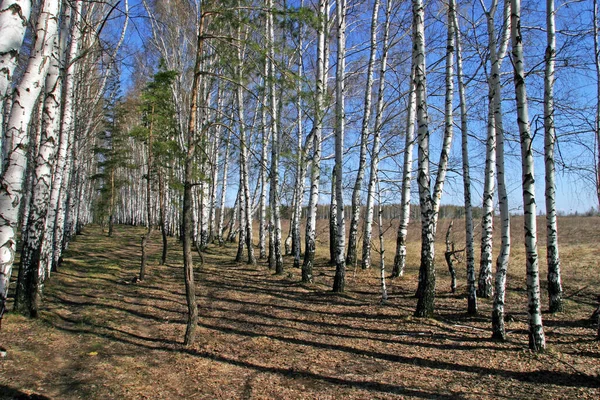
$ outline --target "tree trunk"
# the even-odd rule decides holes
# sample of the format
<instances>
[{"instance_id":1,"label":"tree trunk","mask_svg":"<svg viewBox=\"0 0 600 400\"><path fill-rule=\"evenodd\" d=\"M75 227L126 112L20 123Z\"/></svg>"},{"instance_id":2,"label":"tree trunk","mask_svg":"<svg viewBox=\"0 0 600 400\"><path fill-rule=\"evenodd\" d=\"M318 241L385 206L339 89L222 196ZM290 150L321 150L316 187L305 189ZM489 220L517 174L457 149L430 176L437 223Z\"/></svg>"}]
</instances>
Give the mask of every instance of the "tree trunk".
<instances>
[{"instance_id":1,"label":"tree trunk","mask_svg":"<svg viewBox=\"0 0 600 400\"><path fill-rule=\"evenodd\" d=\"M276 274L283 274L282 240L280 206L279 181L280 131L279 129L277 93L275 82L274 30L273 15L274 11L273 6L273 1L269 0L267 4L270 11L267 16L267 24L269 32L268 45L269 58L268 62L269 68L269 83L271 118L271 172L270 181L271 213L273 236L273 248Z\"/></svg>"},{"instance_id":2,"label":"tree trunk","mask_svg":"<svg viewBox=\"0 0 600 400\"><path fill-rule=\"evenodd\" d=\"M220 198L219 211L220 209L219 218L217 233L217 239L220 244L222 244L224 240L223 234L224 230L224 226L225 208L228 178L228 172L230 149L231 131L228 130L226 141L226 148L225 148L222 183Z\"/></svg>"},{"instance_id":3,"label":"tree trunk","mask_svg":"<svg viewBox=\"0 0 600 400\"><path fill-rule=\"evenodd\" d=\"M347 265L355 265L357 261L357 246L358 224L360 216L360 201L363 179L364 181L369 127L371 111L373 78L373 74L377 49L377 31L380 0L374 0L371 22L370 53L367 69L366 83L364 97L364 104L361 131L359 161L357 175L352 194L352 205L351 218L349 230L348 247L346 261Z\"/></svg>"},{"instance_id":4,"label":"tree trunk","mask_svg":"<svg viewBox=\"0 0 600 400\"><path fill-rule=\"evenodd\" d=\"M20 51L30 15L31 9L31 0L3 0L0 6L0 40L0 74L0 127L4 127L4 116L5 112L4 107L5 101L9 94L9 90L13 79L13 73L18 64ZM0 174L4 170L3 157L0 157ZM4 135L0 135L0 149L2 149L4 142Z\"/></svg>"},{"instance_id":5,"label":"tree trunk","mask_svg":"<svg viewBox=\"0 0 600 400\"><path fill-rule=\"evenodd\" d=\"M346 271L345 258L345 220L343 190L343 163L344 147L345 125L345 74L346 52L346 21L347 5L346 0L337 0L336 6L337 28L337 54L336 77L335 148L335 189L337 205L337 221L336 244L335 258L336 270L333 287L333 291L340 293L345 291L345 275Z\"/></svg>"},{"instance_id":6,"label":"tree trunk","mask_svg":"<svg viewBox=\"0 0 600 400\"><path fill-rule=\"evenodd\" d=\"M70 32L71 39L67 59L68 66L64 78L64 82L59 143L54 170L54 176L52 182L46 226L46 232L42 249L42 260L48 273L57 266L54 262L54 242L59 214L59 211L64 210L60 201L62 197L61 192L64 178L68 173L67 166L68 152L74 137L74 116L75 76L77 64L74 60L78 52L81 39L80 25L81 21L82 1L78 0L74 6Z\"/></svg>"},{"instance_id":7,"label":"tree trunk","mask_svg":"<svg viewBox=\"0 0 600 400\"><path fill-rule=\"evenodd\" d=\"M429 317L433 316L435 293L435 279L434 250L435 241L433 201L430 190L429 149L429 138L427 102L426 83L424 17L424 8L422 0L413 0L413 56L415 68L415 83L418 132L418 176L417 181L419 189L419 196L421 215L421 260L420 269L423 273L423 290L420 294L415 313L415 317Z\"/></svg>"},{"instance_id":8,"label":"tree trunk","mask_svg":"<svg viewBox=\"0 0 600 400\"><path fill-rule=\"evenodd\" d=\"M41 246L45 232L46 219L48 208L48 203L51 186L52 172L60 119L60 109L61 87L59 64L60 52L58 38L55 36L50 68L45 83L45 96L43 100L43 111L41 115L41 128L39 146L34 158L33 183L29 211L23 218L27 219L26 229L23 236L23 247L21 253L21 262L15 299L15 309L34 318L37 317L41 299L43 284L46 277L46 269L41 260Z\"/></svg>"},{"instance_id":9,"label":"tree trunk","mask_svg":"<svg viewBox=\"0 0 600 400\"><path fill-rule=\"evenodd\" d=\"M0 207L3 217L0 222L0 319L4 311L16 249L16 232L27 160L28 132L32 116L36 103L44 84L50 63L49 59L57 30L58 11L60 3L56 0L44 0L36 26L36 38L32 54L29 60L25 74L15 91L13 106L6 127L4 137L11 140L13 150L8 154L7 162L0 178Z\"/></svg>"},{"instance_id":10,"label":"tree trunk","mask_svg":"<svg viewBox=\"0 0 600 400\"><path fill-rule=\"evenodd\" d=\"M561 277L558 240L557 213L555 195L555 166L554 151L556 136L554 121L554 92L556 45L555 30L555 15L554 0L546 0L547 44L545 58L544 103L545 154L545 190L546 212L547 254L549 308L550 312L558 312L563 310Z\"/></svg>"},{"instance_id":11,"label":"tree trunk","mask_svg":"<svg viewBox=\"0 0 600 400\"><path fill-rule=\"evenodd\" d=\"M150 239L153 230L151 209L152 207L152 197L151 199L152 186L151 182L152 176L152 171L154 160L152 148L153 144L154 107L152 106L150 118L150 122L148 134L147 149L147 164L146 187L146 193L147 233L142 237L141 244L141 260L139 276L139 280L142 281L145 279L145 274L147 259L147 254L146 252L147 244ZM111 201L115 200L111 195ZM112 212L111 214L111 222L112 220Z\"/></svg>"},{"instance_id":12,"label":"tree trunk","mask_svg":"<svg viewBox=\"0 0 600 400\"><path fill-rule=\"evenodd\" d=\"M415 75L414 57L413 59L411 69L410 84L405 141L401 195L401 200L400 219L397 236L396 247L392 277L398 277L403 276L405 268L407 251L406 248L406 239L408 231L408 226L410 218L410 198L413 158L415 126L416 102L416 93L414 84L415 80Z\"/></svg>"},{"instance_id":13,"label":"tree trunk","mask_svg":"<svg viewBox=\"0 0 600 400\"><path fill-rule=\"evenodd\" d=\"M313 154L311 166L311 187L307 219L307 225L305 235L305 251L302 269L302 282L313 283L313 270L316 247L316 216L319 197L320 173L322 130L324 107L324 98L326 87L326 78L327 72L325 67L326 63L326 30L328 6L328 0L319 0L318 7L318 26L316 88L315 113L312 138L313 140Z\"/></svg>"},{"instance_id":14,"label":"tree trunk","mask_svg":"<svg viewBox=\"0 0 600 400\"><path fill-rule=\"evenodd\" d=\"M193 344L195 340L195 334L198 321L198 307L196 301L196 290L194 280L192 251L193 237L192 226L193 222L192 217L192 191L196 138L196 122L198 107L198 93L200 86L201 72L201 66L203 55L203 46L204 40L203 31L206 15L201 13L198 30L198 38L195 61L193 81L190 97L191 101L190 108L189 121L187 131L187 149L184 167L183 225L183 247L184 269L184 279L186 291L186 299L188 311L186 330L184 338L184 345L189 346Z\"/></svg>"},{"instance_id":15,"label":"tree trunk","mask_svg":"<svg viewBox=\"0 0 600 400\"><path fill-rule=\"evenodd\" d=\"M465 245L466 259L467 281L467 310L468 314L473 315L477 313L477 303L474 252L473 216L472 212L470 170L469 162L468 141L468 120L465 87L463 70L461 41L460 40L460 27L458 21L457 14L455 11L454 16L454 31L456 39L456 63L461 119L461 139L463 182L465 217Z\"/></svg>"},{"instance_id":16,"label":"tree trunk","mask_svg":"<svg viewBox=\"0 0 600 400\"><path fill-rule=\"evenodd\" d=\"M535 191L534 168L532 148L532 140L530 131L526 90L523 48L521 31L520 8L520 0L511 0L511 33L515 91L517 102L518 125L519 129L521 146L525 240L527 276L529 334L529 348L534 351L545 351L545 341L541 311L537 241Z\"/></svg>"}]
</instances>

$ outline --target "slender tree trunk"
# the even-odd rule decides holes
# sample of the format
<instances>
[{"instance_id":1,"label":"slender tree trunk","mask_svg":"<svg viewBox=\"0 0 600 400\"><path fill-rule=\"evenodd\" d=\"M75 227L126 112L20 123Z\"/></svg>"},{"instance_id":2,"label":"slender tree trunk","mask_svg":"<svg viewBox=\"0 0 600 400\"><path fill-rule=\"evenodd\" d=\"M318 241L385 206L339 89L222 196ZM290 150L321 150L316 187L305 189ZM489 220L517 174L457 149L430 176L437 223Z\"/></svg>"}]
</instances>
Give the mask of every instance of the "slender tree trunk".
<instances>
[{"instance_id":1,"label":"slender tree trunk","mask_svg":"<svg viewBox=\"0 0 600 400\"><path fill-rule=\"evenodd\" d=\"M495 287L492 316L492 338L505 341L504 313L505 293L506 282L510 253L510 219L508 197L505 179L504 144L504 137L500 75L500 68L505 51L504 46L505 39L501 42L499 52L496 48L496 32L494 24L494 18L497 7L497 1L493 1L489 11L485 11L487 20L491 69L491 75L488 81L490 118L488 128L495 134L496 146L495 150L497 178L498 196L501 224L501 244L496 263ZM510 21L508 17L510 8L509 4L504 2L504 32L507 32ZM479 282L482 293L491 293L491 282L486 279Z\"/></svg>"},{"instance_id":2,"label":"slender tree trunk","mask_svg":"<svg viewBox=\"0 0 600 400\"><path fill-rule=\"evenodd\" d=\"M271 213L273 236L272 235L275 266L275 274L283 274L282 240L280 206L279 181L280 131L277 110L278 110L277 91L275 83L274 46L274 33L273 14L275 11L273 8L273 1L269 0L268 3L269 12L267 16L267 24L269 31L268 47L269 57L268 63L269 67L268 77L269 77L269 85L271 116L271 172L270 183Z\"/></svg>"},{"instance_id":3,"label":"slender tree trunk","mask_svg":"<svg viewBox=\"0 0 600 400\"><path fill-rule=\"evenodd\" d=\"M160 265L164 265L166 264L168 249L168 240L167 238L168 234L166 217L167 219L166 204L166 191L164 179L164 172L159 168L157 175L158 175L159 195L159 215L161 231L162 239L162 251Z\"/></svg>"},{"instance_id":4,"label":"slender tree trunk","mask_svg":"<svg viewBox=\"0 0 600 400\"><path fill-rule=\"evenodd\" d=\"M303 131L302 102L301 94L302 90L303 59L302 48L302 35L300 35L299 42L299 46L297 80L297 88L296 107L298 111L297 122L298 138L296 176L295 199L293 217L291 223L292 245L292 254L294 258L294 268L300 268L301 247L300 224L304 200L304 192L306 176L306 153L308 149L305 150L302 144ZM306 145L308 148L310 141Z\"/></svg>"},{"instance_id":5,"label":"slender tree trunk","mask_svg":"<svg viewBox=\"0 0 600 400\"><path fill-rule=\"evenodd\" d=\"M345 220L343 190L343 163L344 147L345 125L345 74L346 52L346 21L347 5L346 0L337 0L336 7L337 25L337 55L336 78L336 114L335 141L335 162L336 166L335 171L336 178L335 183L335 188L337 204L337 226L335 259L336 263L336 270L333 287L333 291L339 293L344 292L346 267L345 262Z\"/></svg>"},{"instance_id":6,"label":"slender tree trunk","mask_svg":"<svg viewBox=\"0 0 600 400\"><path fill-rule=\"evenodd\" d=\"M266 241L267 232L268 228L267 223L267 187L268 183L267 176L267 170L269 133L269 129L267 121L267 108L269 97L267 87L267 82L269 71L268 57L265 55L263 77L264 90L261 108L261 120L262 124L261 131L261 153L260 176L260 182L261 188L259 202L259 258L264 260L267 256ZM265 35L269 36L268 21L265 25Z\"/></svg>"},{"instance_id":7,"label":"slender tree trunk","mask_svg":"<svg viewBox=\"0 0 600 400\"><path fill-rule=\"evenodd\" d=\"M403 276L405 268L407 251L406 248L406 241L410 216L410 198L413 158L413 153L415 138L416 93L414 84L415 80L415 74L414 57L412 62L408 106L403 167L403 172L401 194L401 200L400 219L397 236L396 247L392 277L398 277Z\"/></svg>"},{"instance_id":8,"label":"slender tree trunk","mask_svg":"<svg viewBox=\"0 0 600 400\"><path fill-rule=\"evenodd\" d=\"M41 128L39 146L37 150L33 165L34 168L32 178L35 183L32 187L29 212L23 217L27 219L26 229L23 236L23 247L21 253L21 262L15 299L15 309L34 318L37 317L41 299L43 284L46 277L46 269L41 260L41 246L45 229L49 196L51 187L52 173L60 120L60 109L61 87L59 64L60 53L58 37L55 36L50 68L45 83L45 97L43 101L43 110L41 114Z\"/></svg>"},{"instance_id":9,"label":"slender tree trunk","mask_svg":"<svg viewBox=\"0 0 600 400\"><path fill-rule=\"evenodd\" d=\"M370 173L367 196L366 216L364 226L362 261L361 266L364 269L370 268L371 260L372 227L374 215L374 207L376 186L378 183L378 176L380 144L384 106L385 76L387 69L387 60L389 48L389 30L391 9L393 1L389 0L386 7L382 53L379 74L378 96L374 128L372 154Z\"/></svg>"},{"instance_id":10,"label":"slender tree trunk","mask_svg":"<svg viewBox=\"0 0 600 400\"><path fill-rule=\"evenodd\" d=\"M3 217L0 221L0 321L5 308L9 283L15 255L17 242L16 233L22 196L22 192L27 161L28 131L36 102L44 85L50 63L49 59L54 41L58 31L57 21L60 2L56 0L44 0L36 26L36 38L33 50L28 63L26 71L15 91L13 106L6 127L4 137L11 140L13 150L8 154L7 162L0 178L0 209Z\"/></svg>"},{"instance_id":11,"label":"slender tree trunk","mask_svg":"<svg viewBox=\"0 0 600 400\"><path fill-rule=\"evenodd\" d=\"M385 232L383 226L383 206L381 202L381 189L378 182L377 194L378 192L378 217L379 239L380 265L380 282L382 295L381 299L381 303L384 304L388 301L388 297L385 274L385 240L384 236ZM392 3L390 1L388 4Z\"/></svg>"},{"instance_id":12,"label":"slender tree trunk","mask_svg":"<svg viewBox=\"0 0 600 400\"><path fill-rule=\"evenodd\" d=\"M224 240L223 236L224 224L225 208L227 188L228 174L229 159L230 149L231 131L228 131L225 150L222 181L222 185L221 189L219 209L220 211L219 215L219 219L217 231L217 238L219 243L222 244Z\"/></svg>"},{"instance_id":13,"label":"slender tree trunk","mask_svg":"<svg viewBox=\"0 0 600 400\"><path fill-rule=\"evenodd\" d=\"M545 173L546 177L545 184L547 249L548 284L549 306L550 312L557 312L563 309L560 265L558 239L557 213L555 195L555 168L554 151L556 136L554 121L554 92L556 48L555 27L555 13L554 0L546 0L547 44L545 58L546 63L545 70L544 113L545 143Z\"/></svg>"},{"instance_id":14,"label":"slender tree trunk","mask_svg":"<svg viewBox=\"0 0 600 400\"><path fill-rule=\"evenodd\" d=\"M445 84L445 119L443 141L438 166L435 184L433 189L432 204L433 213L432 218L432 233L435 237L439 210L447 170L453 135L453 106L454 86L453 82L454 78L454 49L455 43L453 17L455 10L455 3L449 0L448 4L447 19L448 23L447 32L446 59ZM426 264L421 264L421 268L419 272L419 284L416 295L417 297L421 297L425 288L426 283L425 279L426 271L425 272Z\"/></svg>"},{"instance_id":15,"label":"slender tree trunk","mask_svg":"<svg viewBox=\"0 0 600 400\"><path fill-rule=\"evenodd\" d=\"M419 195L421 215L421 238L422 242L421 249L421 260L420 271L423 271L423 290L420 294L415 313L415 317L430 317L434 314L435 282L434 248L435 242L433 201L430 190L429 147L429 138L427 102L426 81L425 53L424 8L422 0L413 0L413 62L415 66L415 84L417 111L418 137L418 176L417 181L419 189Z\"/></svg>"},{"instance_id":16,"label":"slender tree trunk","mask_svg":"<svg viewBox=\"0 0 600 400\"><path fill-rule=\"evenodd\" d=\"M244 224L240 224L240 242L237 249L243 249L243 242L246 241L247 255L247 263L252 265L256 263L254 254L252 220L252 204L249 187L247 151L245 124L244 118L245 116L243 94L242 69L243 56L241 47L238 47L238 84L236 89L237 97L237 106L240 142L240 183L242 191L243 201L243 208ZM238 27L238 38L242 37ZM240 257L239 261L241 261L242 256L238 253Z\"/></svg>"},{"instance_id":17,"label":"slender tree trunk","mask_svg":"<svg viewBox=\"0 0 600 400\"><path fill-rule=\"evenodd\" d=\"M467 310L468 314L473 315L477 313L477 304L474 252L473 216L471 198L471 188L469 158L468 143L468 118L462 58L462 48L460 38L460 29L456 12L454 14L454 31L456 39L456 63L460 105L461 123L461 136L462 164L465 219L465 245L466 259L467 281Z\"/></svg>"},{"instance_id":18,"label":"slender tree trunk","mask_svg":"<svg viewBox=\"0 0 600 400\"><path fill-rule=\"evenodd\" d=\"M370 49L369 61L367 67L367 77L364 96L364 103L362 124L361 128L359 161L357 175L352 194L352 210L349 230L348 247L346 261L347 265L355 265L357 261L357 248L358 224L360 216L360 200L362 187L362 183L364 179L366 162L368 137L372 98L373 74L377 49L377 31L380 0L374 0L371 24Z\"/></svg>"},{"instance_id":19,"label":"slender tree trunk","mask_svg":"<svg viewBox=\"0 0 600 400\"><path fill-rule=\"evenodd\" d=\"M0 81L0 127L4 126L4 116L5 112L4 107L5 101L9 94L12 81L13 81L13 73L18 64L20 51L30 15L31 9L31 0L3 0L0 5L0 38ZM4 170L3 157L0 157L0 173ZM0 134L0 149L2 149L4 138Z\"/></svg>"},{"instance_id":20,"label":"slender tree trunk","mask_svg":"<svg viewBox=\"0 0 600 400\"><path fill-rule=\"evenodd\" d=\"M329 208L329 243L330 259L329 263L332 265L336 265L337 236L337 226L338 220L337 205L336 186L337 178L336 173L337 165L332 168L331 183L330 203Z\"/></svg>"},{"instance_id":21,"label":"slender tree trunk","mask_svg":"<svg viewBox=\"0 0 600 400\"><path fill-rule=\"evenodd\" d=\"M521 5L520 0L511 0L511 30L515 91L517 102L518 123L521 145L523 191L524 219L527 277L529 336L529 346L532 351L545 351L545 340L542 322L537 244L536 214L534 168L532 148L532 140L530 131L525 78L523 47L521 31L521 21L520 17Z\"/></svg>"},{"instance_id":22,"label":"slender tree trunk","mask_svg":"<svg viewBox=\"0 0 600 400\"><path fill-rule=\"evenodd\" d=\"M184 345L189 346L193 344L195 340L195 334L198 321L198 307L196 301L196 290L194 280L193 261L192 254L193 236L192 228L193 223L192 216L192 193L194 162L196 146L196 121L198 109L198 92L200 87L201 71L201 66L203 55L203 46L204 40L203 31L206 15L201 13L198 30L198 38L195 61L193 81L192 85L189 120L187 131L187 149L184 167L183 227L183 242L184 276L188 313L185 336L184 337Z\"/></svg>"},{"instance_id":23,"label":"slender tree trunk","mask_svg":"<svg viewBox=\"0 0 600 400\"><path fill-rule=\"evenodd\" d=\"M78 0L73 6L73 15L70 28L70 36L71 40L66 60L68 64L64 77L64 83L62 103L62 109L58 147L54 169L54 175L51 188L44 240L42 244L42 250L41 259L45 266L46 272L48 275L53 268L54 250L54 241L57 218L60 206L61 190L63 183L63 177L67 173L66 169L68 152L69 148L74 136L73 121L74 123L74 112L73 108L75 91L75 76L77 63L74 62L78 52L81 39L80 25L81 21L82 1Z\"/></svg>"},{"instance_id":24,"label":"slender tree trunk","mask_svg":"<svg viewBox=\"0 0 600 400\"><path fill-rule=\"evenodd\" d=\"M313 154L311 166L311 187L307 220L307 225L305 235L305 251L302 269L302 281L308 283L313 283L313 270L316 247L316 215L319 196L320 174L321 150L323 116L324 112L324 97L326 85L326 42L328 0L319 0L318 7L318 29L316 86L315 113L312 138L313 142Z\"/></svg>"},{"instance_id":25,"label":"slender tree trunk","mask_svg":"<svg viewBox=\"0 0 600 400\"><path fill-rule=\"evenodd\" d=\"M147 259L147 255L146 250L148 241L149 241L153 231L152 219L152 215L151 211L152 207L152 199L151 195L152 191L152 171L154 160L152 148L153 144L154 107L152 106L149 126L147 148L147 164L146 187L146 197L147 229L146 234L142 237L141 244L141 260L139 276L139 280L142 281L145 279L145 274ZM112 214L111 219L112 221Z\"/></svg>"}]
</instances>

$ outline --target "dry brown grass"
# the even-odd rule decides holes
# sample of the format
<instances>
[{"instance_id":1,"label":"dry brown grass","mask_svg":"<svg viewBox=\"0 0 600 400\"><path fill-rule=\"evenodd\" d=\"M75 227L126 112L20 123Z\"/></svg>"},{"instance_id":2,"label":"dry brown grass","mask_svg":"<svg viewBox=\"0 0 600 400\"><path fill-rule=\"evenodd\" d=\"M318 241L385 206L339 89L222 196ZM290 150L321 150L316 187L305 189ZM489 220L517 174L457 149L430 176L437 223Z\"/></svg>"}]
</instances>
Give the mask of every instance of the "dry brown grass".
<instances>
[{"instance_id":1,"label":"dry brown grass","mask_svg":"<svg viewBox=\"0 0 600 400\"><path fill-rule=\"evenodd\" d=\"M458 264L458 294L449 294L449 277L441 257L443 240L438 241L438 294L435 319L421 320L412 318L418 261L418 225L411 225L409 256L406 277L388 282L390 294L388 305L380 305L378 270L349 269L346 294L332 295L333 268L326 263L327 235L324 227L320 227L321 248L313 286L300 284L300 271L288 267L284 276L275 276L262 264L255 266L234 263L235 245L209 247L204 266L197 271L200 317L198 343L188 349L182 346L186 310L180 252L174 240L168 266L158 266L159 237L154 238L147 281L130 284L138 269L141 229L118 227L115 238L105 238L97 227L89 227L71 246L61 270L46 285L44 308L38 321L10 314L6 317L0 339L9 356L0 360L0 398L40 398L147 399L200 398L264 399L277 398L339 399L396 398L598 398L600 394L600 350L590 318L600 282L600 218L564 218L559 221L566 311L556 315L543 315L549 350L541 355L527 351L525 270L519 218L513 218L513 250L508 284L507 311L515 320L507 323L508 341L501 344L490 340L491 301L481 299L479 316L466 316L464 264ZM393 262L395 226L387 232L387 265ZM462 225L456 220L454 229L457 246L462 247ZM442 220L439 226L439 237L443 238L449 221ZM544 246L540 245L541 270L545 277Z\"/></svg>"}]
</instances>

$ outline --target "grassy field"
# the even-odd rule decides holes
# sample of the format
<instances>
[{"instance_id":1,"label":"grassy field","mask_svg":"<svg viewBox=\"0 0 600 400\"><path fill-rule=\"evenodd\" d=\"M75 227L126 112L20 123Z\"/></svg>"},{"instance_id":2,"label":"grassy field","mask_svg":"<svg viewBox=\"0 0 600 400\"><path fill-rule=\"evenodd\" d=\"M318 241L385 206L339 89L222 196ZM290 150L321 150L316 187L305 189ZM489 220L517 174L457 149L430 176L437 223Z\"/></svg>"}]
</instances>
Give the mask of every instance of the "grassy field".
<instances>
[{"instance_id":1,"label":"grassy field","mask_svg":"<svg viewBox=\"0 0 600 400\"><path fill-rule=\"evenodd\" d=\"M0 360L0 399L163 399L186 398L209 399L372 399L405 398L489 399L504 398L600 398L600 349L595 326L590 319L600 288L600 217L568 217L558 220L566 311L555 315L543 313L548 350L540 355L527 351L525 268L521 221L516 216L513 220L513 248L508 281L507 310L508 341L501 343L490 340L491 300L480 299L480 315L466 316L464 262L457 265L458 291L451 295L449 275L441 253L449 220L440 220L438 232L436 317L432 319L413 319L419 251L419 225L411 225L408 265L405 277L388 281L389 302L380 304L379 270L348 269L346 294L331 294L334 269L326 263L328 235L325 224L319 227L320 256L313 285L300 284L300 270L291 268L292 260L286 257L286 273L275 277L262 261L257 267L233 262L237 245L209 246L204 265L196 268L200 320L197 344L188 348L182 347L186 311L180 246L172 239L168 265L158 267L160 235L154 234L147 280L132 284L139 267L139 244L143 229L117 226L114 238L107 238L98 226L90 226L71 244L60 271L52 275L45 287L45 297L40 319L32 320L10 313L3 323L0 342L9 354ZM394 255L395 226L389 222L386 234L386 261L389 271ZM464 244L463 224L455 220L453 240L459 248ZM539 237L541 276L545 280L545 237ZM543 305L547 308L546 283L542 282ZM373 255L373 266L378 267L379 256Z\"/></svg>"}]
</instances>

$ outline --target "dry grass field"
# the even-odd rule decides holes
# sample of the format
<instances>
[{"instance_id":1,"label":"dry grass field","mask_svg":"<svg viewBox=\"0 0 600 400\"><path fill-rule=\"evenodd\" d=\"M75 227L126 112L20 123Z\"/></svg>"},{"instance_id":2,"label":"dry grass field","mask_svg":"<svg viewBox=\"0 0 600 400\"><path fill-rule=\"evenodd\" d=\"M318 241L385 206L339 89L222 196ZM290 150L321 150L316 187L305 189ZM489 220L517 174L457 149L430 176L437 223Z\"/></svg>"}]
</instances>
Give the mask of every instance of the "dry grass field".
<instances>
[{"instance_id":1,"label":"dry grass field","mask_svg":"<svg viewBox=\"0 0 600 400\"><path fill-rule=\"evenodd\" d=\"M600 288L600 217L566 217L559 220L565 311L555 315L543 313L548 350L538 355L527 350L525 269L521 219L512 218L513 238L506 310L511 319L507 322L508 340L502 343L490 340L491 300L479 299L479 316L466 315L464 262L457 264L458 291L451 295L449 275L442 255L448 220L440 220L438 231L436 316L432 319L413 319L419 256L419 225L411 225L408 265L405 277L387 281L390 298L386 304L380 304L378 256L374 254L372 270L348 268L347 292L336 296L330 291L334 272L326 258L328 253L326 223L319 227L319 258L313 285L300 284L300 270L291 268L292 260L286 256L286 273L276 277L262 261L256 266L234 263L235 245L208 247L204 265L196 268L200 320L197 343L189 348L182 347L186 311L180 246L172 239L168 265L158 266L160 238L155 234L146 281L131 284L139 266L139 239L144 229L117 226L114 238L107 238L97 226L89 226L70 246L60 272L54 273L46 285L44 304L39 320L31 320L11 313L6 316L0 334L0 344L9 351L0 361L0 399L377 399L400 398L485 399L510 398L600 398L600 349L595 326L590 319ZM389 270L393 261L396 226L389 222L386 234L386 263ZM545 237L539 237L543 303L547 309L545 286ZM464 245L463 223L455 221L453 239L459 248ZM542 218L537 225L544 229Z\"/></svg>"}]
</instances>

